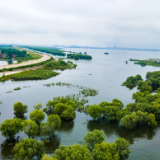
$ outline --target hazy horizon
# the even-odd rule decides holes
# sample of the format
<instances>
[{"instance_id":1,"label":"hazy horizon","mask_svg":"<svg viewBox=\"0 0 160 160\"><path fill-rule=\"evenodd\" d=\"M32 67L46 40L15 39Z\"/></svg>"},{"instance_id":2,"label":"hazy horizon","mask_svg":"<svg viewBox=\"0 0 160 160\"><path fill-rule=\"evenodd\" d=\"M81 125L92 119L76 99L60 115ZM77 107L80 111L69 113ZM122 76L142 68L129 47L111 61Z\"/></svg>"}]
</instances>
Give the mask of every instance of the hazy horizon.
<instances>
[{"instance_id":1,"label":"hazy horizon","mask_svg":"<svg viewBox=\"0 0 160 160\"><path fill-rule=\"evenodd\" d=\"M108 0L102 0L98 1L94 0L87 0L75 1L71 0L65 1L61 0L57 1L47 0L49 1L37 0L11 0L3 1L1 0L0 11L0 44L15 44L38 45L73 45L86 46L109 47L113 47L115 44L117 47L136 48L151 48L160 49L159 45L160 39L159 35L160 33L160 26L159 19L160 11L159 9L160 1L156 0L151 1L137 0L132 0L128 1L122 0L121 1L115 0L112 1Z\"/></svg>"}]
</instances>

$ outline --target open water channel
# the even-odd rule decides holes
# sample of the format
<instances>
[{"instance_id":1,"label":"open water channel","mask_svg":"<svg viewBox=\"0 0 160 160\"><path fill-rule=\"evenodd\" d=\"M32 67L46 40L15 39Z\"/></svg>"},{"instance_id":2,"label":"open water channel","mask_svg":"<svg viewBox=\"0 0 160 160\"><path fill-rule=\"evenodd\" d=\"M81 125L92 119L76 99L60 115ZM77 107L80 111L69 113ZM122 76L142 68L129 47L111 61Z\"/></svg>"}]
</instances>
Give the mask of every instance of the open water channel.
<instances>
[{"instance_id":1,"label":"open water channel","mask_svg":"<svg viewBox=\"0 0 160 160\"><path fill-rule=\"evenodd\" d=\"M89 104L98 104L103 101L111 102L115 98L121 100L125 106L129 103L133 102L132 97L133 92L137 92L136 88L130 90L124 86L121 86L128 76L134 76L139 73L145 80L145 76L148 71L158 71L160 68L151 66L141 67L140 65L136 65L132 62L128 61L128 65L124 62L130 58L137 59L160 58L160 53L158 52L131 51L115 50L84 49L71 49L67 48L66 51L83 52L81 53L87 52L87 54L92 56L92 61L84 60L72 61L78 65L76 69L72 70L59 71L61 74L56 77L51 78L47 80L31 81L18 81L20 82L8 81L0 84L0 101L3 101L0 105L0 124L6 119L14 118L13 109L13 104L18 101L19 101L28 106L28 113L24 115L29 118L29 113L34 110L33 106L41 102L44 108L47 102L53 99L53 97L69 95L73 93L79 93L79 89L73 87L69 88L65 86L44 87L43 84L55 82L61 82L70 83L73 85L86 86L98 90L99 94L94 97L88 97ZM47 154L53 155L54 151L61 145L72 145L76 143L82 144L78 141L84 141L83 137L85 136L87 132L96 129L102 130L104 133L106 142L114 142L117 137L124 137L130 142L130 149L132 152L129 156L128 160L136 160L134 159L143 160L156 160L160 159L160 154L159 150L160 146L160 121L158 127L154 128L150 128L146 126L141 126L131 130L127 130L115 123L103 121L94 121L90 116L83 113L76 112L76 117L73 122L63 122L60 130L55 132L55 136L52 142L45 145ZM9 159L13 159L13 155L12 151L13 145L10 145L2 135L0 135L0 160ZM23 138L28 137L21 132L17 136ZM17 87L21 87L23 89L16 91L12 90ZM109 55L105 55L104 52L109 52ZM40 136L35 138L40 140ZM29 86L31 87L23 88L25 86ZM8 91L13 91L9 93L5 93ZM45 119L47 119L47 115Z\"/></svg>"}]
</instances>

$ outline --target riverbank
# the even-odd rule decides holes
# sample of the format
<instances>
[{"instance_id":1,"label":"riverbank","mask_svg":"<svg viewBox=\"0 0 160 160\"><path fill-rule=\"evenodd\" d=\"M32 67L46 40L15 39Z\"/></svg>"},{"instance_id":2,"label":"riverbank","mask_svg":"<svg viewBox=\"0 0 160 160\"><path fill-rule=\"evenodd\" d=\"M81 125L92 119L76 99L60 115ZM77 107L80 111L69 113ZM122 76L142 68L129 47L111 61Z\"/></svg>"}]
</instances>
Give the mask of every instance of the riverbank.
<instances>
[{"instance_id":1,"label":"riverbank","mask_svg":"<svg viewBox=\"0 0 160 160\"><path fill-rule=\"evenodd\" d=\"M10 71L0 72L0 78L3 74L8 75L9 75L17 73L28 70L35 70L41 68L43 68L45 64L42 65L30 67L19 69L12 71ZM54 60L50 62L58 62L56 61L58 60L54 58Z\"/></svg>"},{"instance_id":2,"label":"riverbank","mask_svg":"<svg viewBox=\"0 0 160 160\"><path fill-rule=\"evenodd\" d=\"M0 70L1 69L7 68L5 69L9 68L13 68L23 66L29 65L42 62L50 59L51 56L47 54L42 54L42 57L39 59L35 60L31 60L20 63L16 64L18 63L14 64L0 66Z\"/></svg>"}]
</instances>

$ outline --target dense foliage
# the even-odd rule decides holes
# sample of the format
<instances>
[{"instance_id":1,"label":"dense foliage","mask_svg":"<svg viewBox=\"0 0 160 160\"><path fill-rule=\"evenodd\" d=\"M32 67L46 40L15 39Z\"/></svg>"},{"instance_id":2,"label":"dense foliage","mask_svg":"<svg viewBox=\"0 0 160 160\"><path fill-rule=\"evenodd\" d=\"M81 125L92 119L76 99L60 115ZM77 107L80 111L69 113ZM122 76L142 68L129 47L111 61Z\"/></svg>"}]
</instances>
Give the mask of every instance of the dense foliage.
<instances>
[{"instance_id":1,"label":"dense foliage","mask_svg":"<svg viewBox=\"0 0 160 160\"><path fill-rule=\"evenodd\" d=\"M76 64L72 64L74 63L70 61L64 62L66 61L62 61L64 60L60 58L57 62L52 62L46 63L44 69L53 70L54 69L58 69L62 70L76 68L77 65Z\"/></svg>"},{"instance_id":2,"label":"dense foliage","mask_svg":"<svg viewBox=\"0 0 160 160\"><path fill-rule=\"evenodd\" d=\"M24 80L39 80L46 79L50 78L54 76L56 76L60 73L58 73L52 70L55 69L62 69L60 70L69 69L76 68L77 65L72 62L68 61L69 62L66 62L61 59L59 59L58 62L52 62L46 63L46 65L42 68L34 70L27 70L22 72L9 75L2 74L4 75L1 78L0 76L0 81L6 81L10 79L15 81Z\"/></svg>"},{"instance_id":3,"label":"dense foliage","mask_svg":"<svg viewBox=\"0 0 160 160\"><path fill-rule=\"evenodd\" d=\"M52 157L57 158L57 160L82 160L82 159L85 160L93 160L93 158L89 150L86 145L84 145L80 146L79 144L75 144L71 146L66 147L68 146L60 146L59 149L58 148L55 152L55 155Z\"/></svg>"},{"instance_id":4,"label":"dense foliage","mask_svg":"<svg viewBox=\"0 0 160 160\"><path fill-rule=\"evenodd\" d=\"M55 130L59 129L61 125L61 120L59 116L54 114L52 114L48 116L47 122L41 122L40 127L41 131L41 135L46 137L49 136L50 140L54 135Z\"/></svg>"},{"instance_id":5,"label":"dense foliage","mask_svg":"<svg viewBox=\"0 0 160 160\"><path fill-rule=\"evenodd\" d=\"M63 51L59 50L61 49L50 47L39 47L33 46L35 47L28 46L24 46L27 48L38 51L49 53L55 55L61 56L65 56L67 54L63 53Z\"/></svg>"},{"instance_id":6,"label":"dense foliage","mask_svg":"<svg viewBox=\"0 0 160 160\"><path fill-rule=\"evenodd\" d=\"M26 120L22 122L23 129L24 133L28 135L29 138L32 137L36 136L39 132L39 127L35 121L30 120Z\"/></svg>"},{"instance_id":7,"label":"dense foliage","mask_svg":"<svg viewBox=\"0 0 160 160\"><path fill-rule=\"evenodd\" d=\"M160 67L160 59L152 59L144 60L134 59L130 59L130 61L134 61L134 64L137 64L142 66L143 67L147 65L151 66Z\"/></svg>"},{"instance_id":8,"label":"dense foliage","mask_svg":"<svg viewBox=\"0 0 160 160\"><path fill-rule=\"evenodd\" d=\"M93 149L96 143L97 144L98 143L99 144L103 142L105 138L102 131L98 130L94 130L93 132L88 132L84 138L87 146L89 147L87 148Z\"/></svg>"},{"instance_id":9,"label":"dense foliage","mask_svg":"<svg viewBox=\"0 0 160 160\"><path fill-rule=\"evenodd\" d=\"M23 139L18 143L17 143L13 149L14 155L14 159L17 160L31 160L35 158L35 156L37 160L40 160L42 156L45 152L44 143L42 141L38 142L37 140L29 138L25 138L27 139Z\"/></svg>"},{"instance_id":10,"label":"dense foliage","mask_svg":"<svg viewBox=\"0 0 160 160\"><path fill-rule=\"evenodd\" d=\"M9 75L5 75L7 76L3 75L4 76L0 77L0 81L6 81L10 79L15 81L26 80L39 80L46 79L50 78L54 76L56 76L60 73L55 72L51 70L48 70L38 69L36 70L27 70L22 72Z\"/></svg>"},{"instance_id":11,"label":"dense foliage","mask_svg":"<svg viewBox=\"0 0 160 160\"><path fill-rule=\"evenodd\" d=\"M0 49L1 53L0 54L5 54L6 56L6 57L10 58L15 57L25 57L27 54L26 50L23 50L21 51L17 49L10 47L0 47Z\"/></svg>"},{"instance_id":12,"label":"dense foliage","mask_svg":"<svg viewBox=\"0 0 160 160\"><path fill-rule=\"evenodd\" d=\"M13 107L14 111L14 114L17 115L15 116L19 118L24 116L24 113L27 113L28 109L27 111L28 107L27 105L23 105L21 102L17 102L15 103L14 104L14 109Z\"/></svg>"},{"instance_id":13,"label":"dense foliage","mask_svg":"<svg viewBox=\"0 0 160 160\"><path fill-rule=\"evenodd\" d=\"M58 160L56 158L52 158L51 156L44 154L41 159L42 160Z\"/></svg>"},{"instance_id":14,"label":"dense foliage","mask_svg":"<svg viewBox=\"0 0 160 160\"><path fill-rule=\"evenodd\" d=\"M34 109L36 110L33 110L30 114L29 118L34 121L39 125L40 125L40 123L44 120L45 116L44 112L38 109Z\"/></svg>"},{"instance_id":15,"label":"dense foliage","mask_svg":"<svg viewBox=\"0 0 160 160\"><path fill-rule=\"evenodd\" d=\"M22 130L22 120L17 118L13 119L6 119L2 124L1 122L0 128L1 134L7 138L12 139L14 139L14 136Z\"/></svg>"},{"instance_id":16,"label":"dense foliage","mask_svg":"<svg viewBox=\"0 0 160 160\"><path fill-rule=\"evenodd\" d=\"M135 87L138 81L143 80L141 76L142 75L137 74L135 77L133 76L128 77L124 83L123 82L122 86L128 86L126 87L131 88Z\"/></svg>"},{"instance_id":17,"label":"dense foliage","mask_svg":"<svg viewBox=\"0 0 160 160\"><path fill-rule=\"evenodd\" d=\"M135 103L131 103L127 105L125 109L121 110L125 112L126 113L122 114L121 119L119 119L122 126L124 126L129 129L133 128L134 127L138 124L146 124L149 126L153 127L157 126L157 121L155 121L160 119L160 92L159 94L160 88L160 71L156 71L152 72L148 72L146 75L146 81L140 80L136 83L138 91L139 90L141 91L139 92L133 93L132 97L135 101ZM152 94L153 91L157 92L157 94Z\"/></svg>"},{"instance_id":18,"label":"dense foliage","mask_svg":"<svg viewBox=\"0 0 160 160\"><path fill-rule=\"evenodd\" d=\"M74 160L76 159L81 160L104 160L115 160L126 159L131 152L128 147L129 147L129 145L128 141L123 138L117 138L115 142L111 144L104 141L104 136L102 132L103 131L95 130L92 132L88 132L86 136L84 138L86 142L86 144L84 144L81 146L77 144L75 144L71 146L61 146L55 151L55 155L52 157L55 158L58 160L69 160L67 159Z\"/></svg>"},{"instance_id":19,"label":"dense foliage","mask_svg":"<svg viewBox=\"0 0 160 160\"><path fill-rule=\"evenodd\" d=\"M61 96L63 97L55 97L54 96L53 101L47 101L49 102L45 105L48 106L42 110L48 114L48 115L51 114L55 114L59 115L62 119L67 120L73 120L75 117L75 111L76 109L80 111L85 109L84 104L88 102L88 100L82 98L80 101L79 97L76 97L75 94L73 95L69 95L65 97Z\"/></svg>"},{"instance_id":20,"label":"dense foliage","mask_svg":"<svg viewBox=\"0 0 160 160\"><path fill-rule=\"evenodd\" d=\"M77 54L67 54L67 58L72 58L76 60L82 59L91 60L92 58L93 57L89 55Z\"/></svg>"}]
</instances>

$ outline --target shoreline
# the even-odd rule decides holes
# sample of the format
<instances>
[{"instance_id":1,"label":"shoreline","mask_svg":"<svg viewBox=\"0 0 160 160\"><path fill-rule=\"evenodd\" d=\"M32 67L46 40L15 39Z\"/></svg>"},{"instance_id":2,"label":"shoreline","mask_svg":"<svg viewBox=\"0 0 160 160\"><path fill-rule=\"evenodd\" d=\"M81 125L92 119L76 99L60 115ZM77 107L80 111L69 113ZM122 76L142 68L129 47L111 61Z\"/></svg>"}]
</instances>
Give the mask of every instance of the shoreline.
<instances>
[{"instance_id":1,"label":"shoreline","mask_svg":"<svg viewBox=\"0 0 160 160\"><path fill-rule=\"evenodd\" d=\"M11 64L7 65L9 64L1 66L0 65L0 69L8 68L12 68L16 67L29 65L41 62L48 60L51 56L47 54L42 54L42 57L40 59L36 60L31 60L20 63Z\"/></svg>"},{"instance_id":2,"label":"shoreline","mask_svg":"<svg viewBox=\"0 0 160 160\"><path fill-rule=\"evenodd\" d=\"M4 68L9 68L15 67L28 65L37 63L48 60L48 58L49 60L51 56L46 54L44 54L42 58L37 60L33 60L24 62L20 64L11 64L15 66L7 65L5 66L9 66ZM0 78L3 74L8 75L9 75L21 72L27 70L34 70L44 67L45 64L37 66L36 66L24 68L23 69L19 69L11 71L8 71L0 72ZM50 62L57 62L57 60L55 57L53 61ZM0 65L0 68L1 69L4 69L2 68L1 67Z\"/></svg>"}]
</instances>

